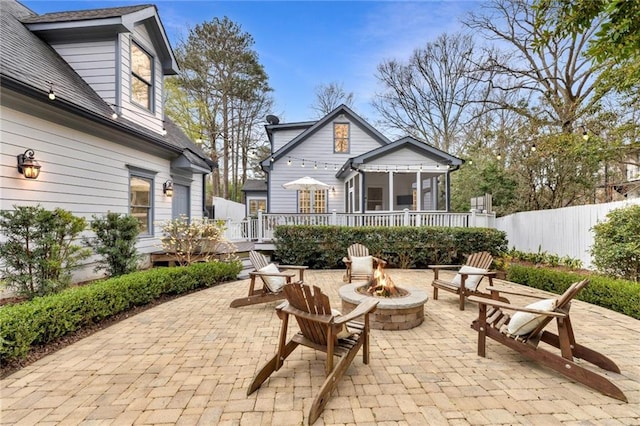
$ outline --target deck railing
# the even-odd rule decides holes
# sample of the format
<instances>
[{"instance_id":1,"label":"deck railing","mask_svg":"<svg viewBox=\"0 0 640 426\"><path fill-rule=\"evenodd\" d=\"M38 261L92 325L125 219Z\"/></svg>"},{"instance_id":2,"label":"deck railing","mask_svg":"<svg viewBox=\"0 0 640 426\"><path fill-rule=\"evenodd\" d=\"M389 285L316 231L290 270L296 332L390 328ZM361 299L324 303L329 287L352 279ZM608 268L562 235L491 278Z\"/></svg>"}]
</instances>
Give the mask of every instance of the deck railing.
<instances>
[{"instance_id":1,"label":"deck railing","mask_svg":"<svg viewBox=\"0 0 640 426\"><path fill-rule=\"evenodd\" d=\"M339 226L383 226L387 227L402 226L468 227L476 227L495 228L495 213L483 213L475 211L467 213L455 213L424 211L413 211L405 210L400 212L341 213L311 214L280 213L270 214L259 212L257 218L246 219L240 222L228 221L225 237L232 241L252 240L260 242L273 240L274 229L280 225L316 225Z\"/></svg>"}]
</instances>

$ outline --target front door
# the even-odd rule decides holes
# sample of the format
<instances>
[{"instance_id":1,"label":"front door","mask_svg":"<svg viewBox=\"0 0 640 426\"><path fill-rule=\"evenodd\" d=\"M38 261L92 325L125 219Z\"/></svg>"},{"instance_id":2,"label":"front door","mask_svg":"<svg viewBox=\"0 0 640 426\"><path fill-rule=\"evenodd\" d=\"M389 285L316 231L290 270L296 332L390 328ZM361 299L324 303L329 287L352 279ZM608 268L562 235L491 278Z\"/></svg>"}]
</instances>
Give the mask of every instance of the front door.
<instances>
[{"instance_id":1,"label":"front door","mask_svg":"<svg viewBox=\"0 0 640 426\"><path fill-rule=\"evenodd\" d=\"M188 186L174 183L174 190L172 204L172 217L177 218L184 214L188 218L190 218L190 210L189 206L190 192L190 187Z\"/></svg>"}]
</instances>

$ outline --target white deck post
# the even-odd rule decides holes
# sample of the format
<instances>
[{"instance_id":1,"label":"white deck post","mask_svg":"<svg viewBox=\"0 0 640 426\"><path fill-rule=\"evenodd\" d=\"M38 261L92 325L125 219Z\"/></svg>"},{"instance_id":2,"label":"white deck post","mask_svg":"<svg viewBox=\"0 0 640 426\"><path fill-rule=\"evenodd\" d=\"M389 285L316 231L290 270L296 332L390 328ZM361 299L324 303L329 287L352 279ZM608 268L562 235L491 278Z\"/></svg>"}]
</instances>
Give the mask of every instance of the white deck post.
<instances>
[{"instance_id":1,"label":"white deck post","mask_svg":"<svg viewBox=\"0 0 640 426\"><path fill-rule=\"evenodd\" d=\"M410 209L406 208L402 211L404 212L403 219L403 225L405 226L409 226L410 221L409 220L410 216L409 215L409 210Z\"/></svg>"},{"instance_id":2,"label":"white deck post","mask_svg":"<svg viewBox=\"0 0 640 426\"><path fill-rule=\"evenodd\" d=\"M330 224L334 226L337 225L337 213L335 209L332 210L331 218L331 222Z\"/></svg>"},{"instance_id":3,"label":"white deck post","mask_svg":"<svg viewBox=\"0 0 640 426\"><path fill-rule=\"evenodd\" d=\"M258 226L257 240L259 243L263 242L264 233L263 226L263 214L262 210L258 210L258 215L257 228Z\"/></svg>"}]
</instances>

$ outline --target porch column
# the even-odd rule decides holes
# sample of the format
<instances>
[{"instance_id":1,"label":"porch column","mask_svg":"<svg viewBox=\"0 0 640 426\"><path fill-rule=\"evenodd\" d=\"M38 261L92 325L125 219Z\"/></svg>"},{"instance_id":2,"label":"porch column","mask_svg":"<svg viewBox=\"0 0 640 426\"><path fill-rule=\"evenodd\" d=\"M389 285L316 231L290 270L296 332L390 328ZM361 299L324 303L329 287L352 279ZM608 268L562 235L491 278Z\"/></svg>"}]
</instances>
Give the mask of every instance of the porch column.
<instances>
[{"instance_id":1,"label":"porch column","mask_svg":"<svg viewBox=\"0 0 640 426\"><path fill-rule=\"evenodd\" d=\"M450 191L450 184L449 173L448 169L445 175L445 202L446 212L450 212L450 195L449 197Z\"/></svg>"},{"instance_id":2,"label":"porch column","mask_svg":"<svg viewBox=\"0 0 640 426\"><path fill-rule=\"evenodd\" d=\"M393 178L393 171L389 171L388 173L389 183L388 181L389 189L389 198L388 203L389 201L389 206L388 211L392 211L394 210L393 199L393 183L394 179Z\"/></svg>"},{"instance_id":3,"label":"porch column","mask_svg":"<svg viewBox=\"0 0 640 426\"><path fill-rule=\"evenodd\" d=\"M422 209L422 193L421 189L422 185L421 176L421 172L417 171L419 172L416 172L416 211L421 211Z\"/></svg>"},{"instance_id":4,"label":"porch column","mask_svg":"<svg viewBox=\"0 0 640 426\"><path fill-rule=\"evenodd\" d=\"M366 184L365 177L365 173L363 172L358 172L360 176L360 211L361 213L365 213L366 209L366 199L367 195L365 192Z\"/></svg>"}]
</instances>

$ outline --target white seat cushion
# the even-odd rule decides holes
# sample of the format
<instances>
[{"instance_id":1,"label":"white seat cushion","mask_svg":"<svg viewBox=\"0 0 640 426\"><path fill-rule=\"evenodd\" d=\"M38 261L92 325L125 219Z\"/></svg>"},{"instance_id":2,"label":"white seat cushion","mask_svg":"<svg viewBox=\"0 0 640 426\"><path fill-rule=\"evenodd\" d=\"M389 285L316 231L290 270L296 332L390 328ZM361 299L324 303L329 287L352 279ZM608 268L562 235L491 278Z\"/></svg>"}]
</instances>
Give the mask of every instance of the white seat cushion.
<instances>
[{"instance_id":1,"label":"white seat cushion","mask_svg":"<svg viewBox=\"0 0 640 426\"><path fill-rule=\"evenodd\" d=\"M533 331L546 317L545 315L525 312L517 312L512 315L507 328L507 332L512 335L526 335ZM534 309L544 311L553 311L557 305L557 299L545 299L527 305L526 308Z\"/></svg>"},{"instance_id":2,"label":"white seat cushion","mask_svg":"<svg viewBox=\"0 0 640 426\"><path fill-rule=\"evenodd\" d=\"M461 273L485 273L488 271L486 269L478 268L465 265L461 267L456 275L451 282L459 288L461 284ZM475 290L483 276L484 275L468 275L465 280L465 287L468 289Z\"/></svg>"},{"instance_id":3,"label":"white seat cushion","mask_svg":"<svg viewBox=\"0 0 640 426\"><path fill-rule=\"evenodd\" d=\"M278 293L286 283L285 277L279 276L261 276L270 291L274 293ZM274 273L278 273L280 272L278 268L275 264L271 263L266 266L258 270L258 272Z\"/></svg>"},{"instance_id":4,"label":"white seat cushion","mask_svg":"<svg viewBox=\"0 0 640 426\"><path fill-rule=\"evenodd\" d=\"M351 261L351 275L373 275L373 256L363 256L361 257L355 256L350 257Z\"/></svg>"}]
</instances>

